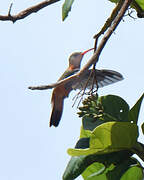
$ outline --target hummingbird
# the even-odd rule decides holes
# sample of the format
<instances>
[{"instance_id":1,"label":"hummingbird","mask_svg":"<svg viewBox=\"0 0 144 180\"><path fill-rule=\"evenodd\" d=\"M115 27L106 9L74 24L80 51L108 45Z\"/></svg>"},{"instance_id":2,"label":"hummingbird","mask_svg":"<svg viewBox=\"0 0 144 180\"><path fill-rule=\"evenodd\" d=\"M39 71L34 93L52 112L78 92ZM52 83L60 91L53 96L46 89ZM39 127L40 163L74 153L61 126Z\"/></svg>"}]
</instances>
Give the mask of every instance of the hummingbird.
<instances>
[{"instance_id":1,"label":"hummingbird","mask_svg":"<svg viewBox=\"0 0 144 180\"><path fill-rule=\"evenodd\" d=\"M62 85L55 88L54 89L52 93L51 103L52 105L52 111L50 121L50 128L53 124L53 126L57 127L59 124L62 114L63 110L63 106L64 100L69 95L70 91L74 90L73 89L72 86L68 86L66 87L63 85ZM69 66L66 70L58 80L59 81L68 77L74 74L80 70L80 67L83 56L88 52L94 49L94 47L83 52L75 52L70 55L69 60Z\"/></svg>"},{"instance_id":2,"label":"hummingbird","mask_svg":"<svg viewBox=\"0 0 144 180\"><path fill-rule=\"evenodd\" d=\"M98 70L88 69L81 75L80 76L77 81L70 80L68 83L59 85L60 86L55 87L52 93L51 103L52 105L52 111L50 119L50 123L49 125L50 127L53 126L57 127L58 126L61 119L62 114L63 110L64 103L64 99L69 96L69 93L73 90L79 89L83 89L86 84L87 84L87 87L86 88L90 89L93 85L94 82L94 87L102 87L119 81L123 79L123 76L119 73L115 71L111 70L101 69L103 70ZM83 52L75 52L70 55L69 60L69 66L66 70L58 80L59 81L71 76L80 70L81 62L84 55L88 52L94 49L94 47ZM95 84L92 77L89 79L90 75L91 76L92 73L96 78ZM92 72L93 70L93 74Z\"/></svg>"}]
</instances>

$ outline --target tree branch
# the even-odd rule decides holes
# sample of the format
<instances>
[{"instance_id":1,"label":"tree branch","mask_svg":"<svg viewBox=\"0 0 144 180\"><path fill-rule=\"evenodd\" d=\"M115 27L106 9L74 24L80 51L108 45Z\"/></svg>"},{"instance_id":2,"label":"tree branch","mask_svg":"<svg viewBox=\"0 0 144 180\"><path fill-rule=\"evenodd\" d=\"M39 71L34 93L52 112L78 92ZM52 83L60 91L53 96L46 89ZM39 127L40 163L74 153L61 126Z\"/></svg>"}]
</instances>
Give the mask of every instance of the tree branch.
<instances>
[{"instance_id":1,"label":"tree branch","mask_svg":"<svg viewBox=\"0 0 144 180\"><path fill-rule=\"evenodd\" d=\"M98 63L99 56L108 40L114 31L115 30L122 19L126 11L130 5L132 1L133 0L124 0L123 3L123 4L120 9L110 28L108 30L103 37L98 47L91 58L89 60L85 66L76 74L70 77L60 81L56 83L51 85L41 86L33 87L29 87L29 89L33 90L50 89L60 85L64 83L67 83L68 81L74 79L72 80L77 81L80 77L91 65L96 63L97 61ZM119 3L117 5L118 7L120 2L121 4L121 2L120 0Z\"/></svg>"},{"instance_id":2,"label":"tree branch","mask_svg":"<svg viewBox=\"0 0 144 180\"><path fill-rule=\"evenodd\" d=\"M97 62L99 58L100 54L108 40L119 24L123 17L125 13L132 1L133 0L124 0L123 3L123 4L120 10L117 14L117 15L113 22L112 26L109 28L107 32L102 39L96 51L93 55L91 59L88 62L81 70L78 74L79 75L80 75L93 64ZM119 3L117 5L118 7L120 2L121 4L121 2L120 0Z\"/></svg>"},{"instance_id":3,"label":"tree branch","mask_svg":"<svg viewBox=\"0 0 144 180\"><path fill-rule=\"evenodd\" d=\"M98 37L103 34L104 34L104 33L111 25L113 21L116 17L118 13L122 6L123 2L123 0L120 0L116 7L114 8L110 16L106 21L104 25L101 29L100 32L99 32L95 35L94 36L95 39L97 39L97 37Z\"/></svg>"},{"instance_id":4,"label":"tree branch","mask_svg":"<svg viewBox=\"0 0 144 180\"><path fill-rule=\"evenodd\" d=\"M11 3L8 13L8 15L0 15L0 20L3 21L12 21L14 23L18 20L23 19L33 13L35 13L40 10L47 6L57 2L61 0L46 0L36 5L30 7L22 11L15 15L11 15L11 11L13 3L12 5Z\"/></svg>"},{"instance_id":5,"label":"tree branch","mask_svg":"<svg viewBox=\"0 0 144 180\"><path fill-rule=\"evenodd\" d=\"M118 4L113 10L110 16L106 21L102 28L101 29L95 36L94 34L95 43L94 47L94 51L96 51L99 37L106 32L108 28L112 25L112 23L116 17L118 13L122 6L123 2L123 0L120 0Z\"/></svg>"}]
</instances>

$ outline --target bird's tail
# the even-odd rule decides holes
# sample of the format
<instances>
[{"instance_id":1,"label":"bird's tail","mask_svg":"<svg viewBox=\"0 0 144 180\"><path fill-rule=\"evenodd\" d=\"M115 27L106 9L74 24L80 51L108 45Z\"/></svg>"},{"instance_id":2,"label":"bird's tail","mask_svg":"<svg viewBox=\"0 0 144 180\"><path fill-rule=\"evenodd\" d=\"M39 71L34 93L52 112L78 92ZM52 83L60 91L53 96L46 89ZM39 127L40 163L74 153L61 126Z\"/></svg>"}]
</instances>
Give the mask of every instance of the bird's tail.
<instances>
[{"instance_id":1,"label":"bird's tail","mask_svg":"<svg viewBox=\"0 0 144 180\"><path fill-rule=\"evenodd\" d=\"M63 105L64 99L62 97L56 96L54 93L52 96L52 111L50 121L49 127L50 125L50 127L53 126L57 127L58 126L62 115L63 109Z\"/></svg>"}]
</instances>

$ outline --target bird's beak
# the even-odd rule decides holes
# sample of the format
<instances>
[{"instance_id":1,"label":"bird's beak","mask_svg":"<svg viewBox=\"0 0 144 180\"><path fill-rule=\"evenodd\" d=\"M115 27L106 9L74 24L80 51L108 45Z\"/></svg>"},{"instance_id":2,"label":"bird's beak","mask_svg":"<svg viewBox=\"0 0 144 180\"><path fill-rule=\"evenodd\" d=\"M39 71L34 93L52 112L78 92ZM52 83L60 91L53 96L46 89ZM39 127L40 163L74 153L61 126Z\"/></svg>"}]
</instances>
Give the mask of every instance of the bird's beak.
<instances>
[{"instance_id":1,"label":"bird's beak","mask_svg":"<svg viewBox=\"0 0 144 180\"><path fill-rule=\"evenodd\" d=\"M92 49L89 49L81 53L81 55L83 55L92 50L94 50L94 48L90 48Z\"/></svg>"}]
</instances>

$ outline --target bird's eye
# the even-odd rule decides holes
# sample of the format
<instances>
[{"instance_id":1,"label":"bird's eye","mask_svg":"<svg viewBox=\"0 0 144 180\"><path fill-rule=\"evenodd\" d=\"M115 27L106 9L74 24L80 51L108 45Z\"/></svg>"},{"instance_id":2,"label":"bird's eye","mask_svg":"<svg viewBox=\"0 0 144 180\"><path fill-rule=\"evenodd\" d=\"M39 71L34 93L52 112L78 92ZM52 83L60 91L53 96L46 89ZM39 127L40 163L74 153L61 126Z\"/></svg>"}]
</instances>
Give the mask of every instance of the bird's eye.
<instances>
[{"instance_id":1,"label":"bird's eye","mask_svg":"<svg viewBox=\"0 0 144 180\"><path fill-rule=\"evenodd\" d=\"M76 57L80 55L82 53L78 52L76 53L75 54L74 52L73 57Z\"/></svg>"},{"instance_id":2,"label":"bird's eye","mask_svg":"<svg viewBox=\"0 0 144 180\"><path fill-rule=\"evenodd\" d=\"M78 55L79 54L74 54L74 57L77 57Z\"/></svg>"}]
</instances>

